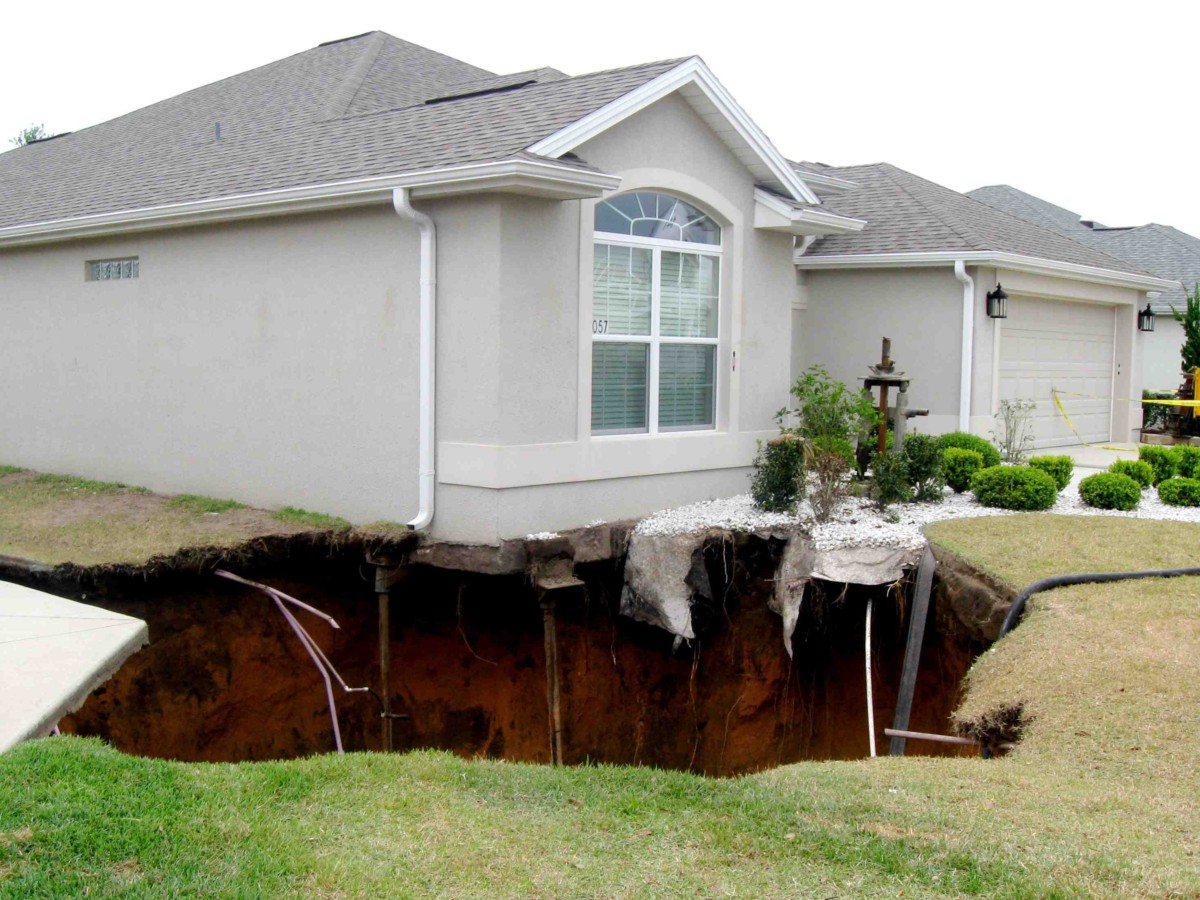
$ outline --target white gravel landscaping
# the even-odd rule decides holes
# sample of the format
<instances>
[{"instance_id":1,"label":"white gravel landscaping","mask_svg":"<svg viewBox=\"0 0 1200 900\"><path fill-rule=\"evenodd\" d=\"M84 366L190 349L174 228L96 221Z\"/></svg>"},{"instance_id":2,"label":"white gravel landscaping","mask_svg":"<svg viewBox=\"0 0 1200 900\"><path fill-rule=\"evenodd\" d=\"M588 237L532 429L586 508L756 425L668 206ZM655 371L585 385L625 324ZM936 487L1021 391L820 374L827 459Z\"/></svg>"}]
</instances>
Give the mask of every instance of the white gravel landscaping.
<instances>
[{"instance_id":1,"label":"white gravel landscaping","mask_svg":"<svg viewBox=\"0 0 1200 900\"><path fill-rule=\"evenodd\" d=\"M957 494L947 488L943 503L899 503L881 512L866 498L849 497L835 513L831 521L820 525L813 524L807 503L802 503L795 514L770 513L757 509L749 494L700 502L657 512L642 520L634 532L645 535L676 535L719 529L742 532L802 529L810 534L817 550L863 547L919 548L925 544L922 528L932 522L956 518L1011 515L1015 512L981 506L970 493ZM1064 515L1094 515L1200 523L1200 508L1174 507L1161 503L1154 488L1144 490L1138 507L1128 512L1095 509L1084 504L1078 495L1078 482L1094 471L1076 471L1071 483L1059 493L1057 503L1046 513Z\"/></svg>"}]
</instances>

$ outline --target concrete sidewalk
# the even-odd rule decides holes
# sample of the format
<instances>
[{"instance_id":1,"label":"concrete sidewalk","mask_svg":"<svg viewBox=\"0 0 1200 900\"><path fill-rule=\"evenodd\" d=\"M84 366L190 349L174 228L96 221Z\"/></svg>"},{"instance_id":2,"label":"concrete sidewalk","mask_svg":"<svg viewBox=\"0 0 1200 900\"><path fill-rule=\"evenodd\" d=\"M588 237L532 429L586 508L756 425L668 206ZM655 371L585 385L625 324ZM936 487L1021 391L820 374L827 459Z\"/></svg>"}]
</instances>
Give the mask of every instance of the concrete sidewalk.
<instances>
[{"instance_id":1,"label":"concrete sidewalk","mask_svg":"<svg viewBox=\"0 0 1200 900\"><path fill-rule=\"evenodd\" d=\"M6 582L0 581L0 753L22 741L50 734L59 720L80 707L89 694L118 670L125 660L148 642L148 630L144 621Z\"/></svg>"},{"instance_id":2,"label":"concrete sidewalk","mask_svg":"<svg viewBox=\"0 0 1200 900\"><path fill-rule=\"evenodd\" d=\"M1074 460L1076 469L1084 469L1100 471L1107 469L1110 464L1119 459L1136 460L1138 456L1138 445L1134 443L1123 443L1111 442L1102 446L1094 446L1079 445L1051 448L1031 452L1030 456L1037 455L1068 455ZM1116 450L1109 447L1121 448Z\"/></svg>"}]
</instances>

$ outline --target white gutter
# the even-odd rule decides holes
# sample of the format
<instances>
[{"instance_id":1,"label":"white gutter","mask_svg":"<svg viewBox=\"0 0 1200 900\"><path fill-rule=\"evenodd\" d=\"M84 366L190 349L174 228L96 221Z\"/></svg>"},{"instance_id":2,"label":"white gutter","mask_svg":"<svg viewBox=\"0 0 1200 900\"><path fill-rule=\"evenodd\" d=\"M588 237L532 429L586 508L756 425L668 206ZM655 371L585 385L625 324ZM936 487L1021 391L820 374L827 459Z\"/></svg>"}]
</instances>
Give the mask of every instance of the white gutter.
<instances>
[{"instance_id":1,"label":"white gutter","mask_svg":"<svg viewBox=\"0 0 1200 900\"><path fill-rule=\"evenodd\" d=\"M419 472L418 509L416 517L406 524L413 530L423 530L433 520L435 497L435 406L436 336L435 331L436 309L436 228L431 217L411 206L409 188L395 188L392 196L393 206L398 215L415 223L420 233L419 277L420 281L419 346Z\"/></svg>"},{"instance_id":2,"label":"white gutter","mask_svg":"<svg viewBox=\"0 0 1200 900\"><path fill-rule=\"evenodd\" d=\"M961 261L968 265L992 267L1041 275L1046 275L1140 290L1168 290L1178 283L1152 276L1044 259L1000 251L987 251L967 252L958 251L932 251L850 254L830 256L811 256L797 257L794 264L803 269L846 269L918 267L950 265Z\"/></svg>"},{"instance_id":3,"label":"white gutter","mask_svg":"<svg viewBox=\"0 0 1200 900\"><path fill-rule=\"evenodd\" d=\"M954 265L954 274L963 285L961 356L960 375L959 431L970 431L970 409L973 357L974 284L974 279L966 272L965 260L955 260Z\"/></svg>"}]
</instances>

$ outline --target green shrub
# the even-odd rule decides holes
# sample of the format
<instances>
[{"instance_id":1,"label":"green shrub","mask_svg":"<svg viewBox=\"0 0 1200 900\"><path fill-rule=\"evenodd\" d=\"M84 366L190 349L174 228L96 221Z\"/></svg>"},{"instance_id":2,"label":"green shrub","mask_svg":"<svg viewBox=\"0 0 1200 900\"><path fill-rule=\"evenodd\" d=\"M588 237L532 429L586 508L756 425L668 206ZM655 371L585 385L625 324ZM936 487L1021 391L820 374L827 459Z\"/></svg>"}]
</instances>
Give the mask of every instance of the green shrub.
<instances>
[{"instance_id":1,"label":"green shrub","mask_svg":"<svg viewBox=\"0 0 1200 900\"><path fill-rule=\"evenodd\" d=\"M1058 491L1062 491L1070 483L1073 472L1074 462L1070 456L1059 456L1045 455L1031 458L1028 463L1031 467L1039 469L1050 475L1055 481Z\"/></svg>"},{"instance_id":2,"label":"green shrub","mask_svg":"<svg viewBox=\"0 0 1200 900\"><path fill-rule=\"evenodd\" d=\"M1143 489L1150 487L1154 482L1154 469L1149 463L1139 460L1118 460L1109 465L1107 472L1125 475L1132 478Z\"/></svg>"},{"instance_id":3,"label":"green shrub","mask_svg":"<svg viewBox=\"0 0 1200 900\"><path fill-rule=\"evenodd\" d=\"M1177 462L1177 457L1172 448L1152 445L1144 445L1139 448L1139 459L1151 465L1154 471L1154 481L1155 485L1174 476L1176 472Z\"/></svg>"},{"instance_id":4,"label":"green shrub","mask_svg":"<svg viewBox=\"0 0 1200 900\"><path fill-rule=\"evenodd\" d=\"M1080 496L1084 503L1096 508L1128 511L1136 507L1141 498L1141 487L1132 477L1119 473L1105 472L1088 476L1081 481L1079 487Z\"/></svg>"},{"instance_id":5,"label":"green shrub","mask_svg":"<svg viewBox=\"0 0 1200 900\"><path fill-rule=\"evenodd\" d=\"M1200 506L1200 480L1189 478L1173 478L1159 483L1157 491L1159 499L1164 503L1175 506L1186 506L1193 507Z\"/></svg>"},{"instance_id":6,"label":"green shrub","mask_svg":"<svg viewBox=\"0 0 1200 900\"><path fill-rule=\"evenodd\" d=\"M1177 445L1173 448L1176 464L1176 474L1182 478L1193 479L1200 478L1200 447L1185 445Z\"/></svg>"},{"instance_id":7,"label":"green shrub","mask_svg":"<svg viewBox=\"0 0 1200 900\"><path fill-rule=\"evenodd\" d=\"M793 435L785 434L760 445L754 463L755 471L752 477L751 493L756 505L765 510L775 512L791 511L797 501L804 464L804 441Z\"/></svg>"},{"instance_id":8,"label":"green shrub","mask_svg":"<svg viewBox=\"0 0 1200 900\"><path fill-rule=\"evenodd\" d=\"M965 432L953 432L939 436L939 440L943 449L956 448L970 450L980 453L983 459L983 464L986 469L1000 464L1000 454L996 447L984 438Z\"/></svg>"},{"instance_id":9,"label":"green shrub","mask_svg":"<svg viewBox=\"0 0 1200 900\"><path fill-rule=\"evenodd\" d=\"M904 454L892 452L881 456L877 455L873 458L871 467L873 475L871 494L876 503L882 508L892 503L909 501L913 498L908 469L908 461Z\"/></svg>"},{"instance_id":10,"label":"green shrub","mask_svg":"<svg viewBox=\"0 0 1200 900\"><path fill-rule=\"evenodd\" d=\"M1053 506L1057 498L1057 486L1053 478L1044 471L1024 466L993 466L980 469L971 479L971 489L980 503L985 506L1014 510L1045 510Z\"/></svg>"},{"instance_id":11,"label":"green shrub","mask_svg":"<svg viewBox=\"0 0 1200 900\"><path fill-rule=\"evenodd\" d=\"M969 488L971 478L975 473L983 468L983 456L979 452L958 447L948 447L943 451L943 469L947 484L957 493L962 493Z\"/></svg>"},{"instance_id":12,"label":"green shrub","mask_svg":"<svg viewBox=\"0 0 1200 900\"><path fill-rule=\"evenodd\" d=\"M794 410L782 409L775 415L782 427L785 418L794 417L797 424L794 428L783 429L806 439L840 438L853 443L879 422L879 414L870 393L864 389L852 390L840 381L833 379L823 367L813 366L806 370L789 390L796 402Z\"/></svg>"},{"instance_id":13,"label":"green shrub","mask_svg":"<svg viewBox=\"0 0 1200 900\"><path fill-rule=\"evenodd\" d=\"M942 501L945 482L941 444L936 437L915 433L906 437L903 446L903 453L907 462L907 469L909 484L917 501Z\"/></svg>"}]
</instances>

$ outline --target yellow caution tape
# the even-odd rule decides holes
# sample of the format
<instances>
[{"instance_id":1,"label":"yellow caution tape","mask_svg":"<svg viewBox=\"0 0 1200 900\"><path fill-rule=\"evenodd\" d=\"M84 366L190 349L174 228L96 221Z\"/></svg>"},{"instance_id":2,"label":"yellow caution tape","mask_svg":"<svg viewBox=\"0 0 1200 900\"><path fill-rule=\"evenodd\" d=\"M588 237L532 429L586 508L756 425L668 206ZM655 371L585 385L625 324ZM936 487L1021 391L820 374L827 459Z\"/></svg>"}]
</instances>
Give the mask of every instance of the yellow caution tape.
<instances>
[{"instance_id":1,"label":"yellow caution tape","mask_svg":"<svg viewBox=\"0 0 1200 900\"><path fill-rule=\"evenodd\" d=\"M1140 403L1142 404L1172 406L1195 408L1200 407L1200 399L1192 400L1166 399L1147 399L1135 400L1123 398L1063 391L1052 389L1054 395L1061 395L1103 400L1116 400L1120 402Z\"/></svg>"},{"instance_id":2,"label":"yellow caution tape","mask_svg":"<svg viewBox=\"0 0 1200 900\"><path fill-rule=\"evenodd\" d=\"M1097 446L1101 449L1118 450L1129 449L1110 445L1094 445L1084 440L1077 430L1067 412L1061 400L1059 395L1067 392L1062 392L1052 388L1052 395L1058 410L1063 417L1068 426L1082 445L1091 447ZM1089 396L1087 395L1075 394L1074 396ZM1098 399L1109 399L1107 398L1095 398Z\"/></svg>"}]
</instances>

